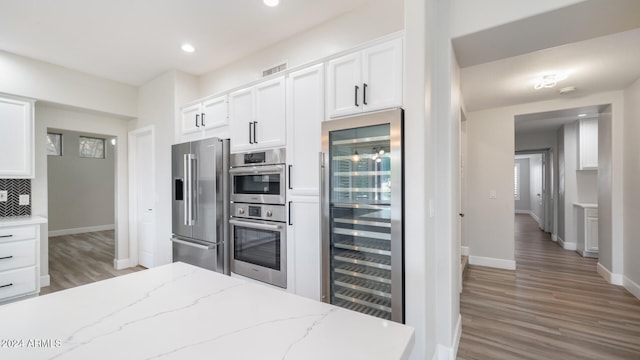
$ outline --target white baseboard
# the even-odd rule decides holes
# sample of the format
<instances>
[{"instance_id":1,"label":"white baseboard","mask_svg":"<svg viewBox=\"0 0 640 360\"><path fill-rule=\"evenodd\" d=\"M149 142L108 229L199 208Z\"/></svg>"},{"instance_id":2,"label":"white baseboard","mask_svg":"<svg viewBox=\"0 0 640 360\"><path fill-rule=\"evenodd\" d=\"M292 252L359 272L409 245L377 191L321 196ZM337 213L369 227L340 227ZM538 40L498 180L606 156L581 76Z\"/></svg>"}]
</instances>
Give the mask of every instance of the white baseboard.
<instances>
[{"instance_id":1,"label":"white baseboard","mask_svg":"<svg viewBox=\"0 0 640 360\"><path fill-rule=\"evenodd\" d=\"M635 282L627 277L628 276L624 276L623 282L624 287L637 298L640 299L640 285Z\"/></svg>"},{"instance_id":2,"label":"white baseboard","mask_svg":"<svg viewBox=\"0 0 640 360\"><path fill-rule=\"evenodd\" d=\"M128 259L114 259L114 267L116 270L120 270L131 267L136 266L132 264L131 260L127 258Z\"/></svg>"},{"instance_id":3,"label":"white baseboard","mask_svg":"<svg viewBox=\"0 0 640 360\"><path fill-rule=\"evenodd\" d=\"M558 242L559 236L558 238L557 234L552 233L551 236L552 241L557 242Z\"/></svg>"},{"instance_id":4,"label":"white baseboard","mask_svg":"<svg viewBox=\"0 0 640 360\"><path fill-rule=\"evenodd\" d=\"M50 286L50 275L41 275L40 278L40 287L46 287Z\"/></svg>"},{"instance_id":5,"label":"white baseboard","mask_svg":"<svg viewBox=\"0 0 640 360\"><path fill-rule=\"evenodd\" d=\"M437 360L455 360L457 356L457 353L461 336L462 329L461 326L461 315L459 315L458 320L456 326L455 333L453 341L453 347L448 347L441 344L437 344L437 351L435 352L437 355Z\"/></svg>"},{"instance_id":6,"label":"white baseboard","mask_svg":"<svg viewBox=\"0 0 640 360\"><path fill-rule=\"evenodd\" d=\"M597 264L597 271L605 280L611 284L621 286L625 285L624 284L624 280L622 275L620 274L615 274L611 272L599 262Z\"/></svg>"},{"instance_id":7,"label":"white baseboard","mask_svg":"<svg viewBox=\"0 0 640 360\"><path fill-rule=\"evenodd\" d=\"M516 264L515 260L507 260L495 258L482 257L476 256L469 256L469 265L476 265L489 267L510 270L516 270Z\"/></svg>"},{"instance_id":8,"label":"white baseboard","mask_svg":"<svg viewBox=\"0 0 640 360\"><path fill-rule=\"evenodd\" d=\"M66 229L50 231L48 232L48 236L51 237L69 235L84 233L109 230L115 230L115 224L111 224L109 225L103 225L87 227L77 228Z\"/></svg>"},{"instance_id":9,"label":"white baseboard","mask_svg":"<svg viewBox=\"0 0 640 360\"><path fill-rule=\"evenodd\" d=\"M531 210L530 215L538 224L539 228L543 229L543 227L542 220L532 211Z\"/></svg>"},{"instance_id":10,"label":"white baseboard","mask_svg":"<svg viewBox=\"0 0 640 360\"><path fill-rule=\"evenodd\" d=\"M573 242L567 242L562 239L563 238L557 237L557 240L560 245L566 250L577 250L577 243Z\"/></svg>"},{"instance_id":11,"label":"white baseboard","mask_svg":"<svg viewBox=\"0 0 640 360\"><path fill-rule=\"evenodd\" d=\"M461 255L466 256L470 255L469 254L469 247L467 246L461 246Z\"/></svg>"},{"instance_id":12,"label":"white baseboard","mask_svg":"<svg viewBox=\"0 0 640 360\"><path fill-rule=\"evenodd\" d=\"M529 210L517 210L516 208L515 213L518 214L531 214L531 211Z\"/></svg>"}]
</instances>

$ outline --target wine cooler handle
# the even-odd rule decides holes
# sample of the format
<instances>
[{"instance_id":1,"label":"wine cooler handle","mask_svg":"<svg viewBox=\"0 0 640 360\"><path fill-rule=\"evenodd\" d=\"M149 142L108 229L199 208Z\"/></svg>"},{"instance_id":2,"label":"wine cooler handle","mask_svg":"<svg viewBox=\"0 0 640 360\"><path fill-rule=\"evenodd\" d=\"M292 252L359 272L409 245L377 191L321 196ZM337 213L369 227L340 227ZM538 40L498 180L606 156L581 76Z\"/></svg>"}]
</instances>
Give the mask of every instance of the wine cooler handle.
<instances>
[{"instance_id":1,"label":"wine cooler handle","mask_svg":"<svg viewBox=\"0 0 640 360\"><path fill-rule=\"evenodd\" d=\"M322 267L321 272L321 301L325 302L329 302L328 293L329 286L328 282L327 253L328 249L325 240L324 207L325 207L324 202L329 200L324 198L325 196L325 175L324 177L325 166L324 153L319 151L319 198L320 230L319 232L321 247Z\"/></svg>"}]
</instances>

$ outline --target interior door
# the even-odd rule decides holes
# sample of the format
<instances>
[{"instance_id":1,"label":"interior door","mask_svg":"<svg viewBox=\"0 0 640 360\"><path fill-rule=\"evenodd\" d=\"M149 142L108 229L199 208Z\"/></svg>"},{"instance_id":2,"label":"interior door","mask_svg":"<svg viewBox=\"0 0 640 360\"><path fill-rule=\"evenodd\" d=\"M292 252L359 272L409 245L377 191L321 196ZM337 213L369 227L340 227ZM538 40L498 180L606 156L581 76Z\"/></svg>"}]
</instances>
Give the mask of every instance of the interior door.
<instances>
[{"instance_id":1,"label":"interior door","mask_svg":"<svg viewBox=\"0 0 640 360\"><path fill-rule=\"evenodd\" d=\"M154 183L153 174L153 133L149 131L141 134L136 137L136 192L135 192L137 207L138 251L138 263L143 266L149 268L154 267L155 240L154 191L154 187L149 185Z\"/></svg>"}]
</instances>

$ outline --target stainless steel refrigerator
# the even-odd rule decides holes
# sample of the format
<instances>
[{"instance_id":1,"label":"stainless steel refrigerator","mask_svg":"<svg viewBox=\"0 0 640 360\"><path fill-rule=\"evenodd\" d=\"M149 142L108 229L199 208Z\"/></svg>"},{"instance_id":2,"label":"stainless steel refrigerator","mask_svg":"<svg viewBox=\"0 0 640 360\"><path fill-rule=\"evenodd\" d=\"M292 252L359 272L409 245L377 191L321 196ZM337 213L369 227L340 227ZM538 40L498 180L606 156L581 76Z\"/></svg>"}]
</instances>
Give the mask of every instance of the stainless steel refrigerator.
<instances>
[{"instance_id":1,"label":"stainless steel refrigerator","mask_svg":"<svg viewBox=\"0 0 640 360\"><path fill-rule=\"evenodd\" d=\"M229 227L228 223L229 213L229 139L210 138L197 141L172 145L172 232L173 262L181 261L229 275Z\"/></svg>"},{"instance_id":2,"label":"stainless steel refrigerator","mask_svg":"<svg viewBox=\"0 0 640 360\"><path fill-rule=\"evenodd\" d=\"M324 122L322 126L321 183L321 204L323 271L323 301L349 309L402 323L404 322L404 296L403 183L403 109L385 111Z\"/></svg>"}]
</instances>

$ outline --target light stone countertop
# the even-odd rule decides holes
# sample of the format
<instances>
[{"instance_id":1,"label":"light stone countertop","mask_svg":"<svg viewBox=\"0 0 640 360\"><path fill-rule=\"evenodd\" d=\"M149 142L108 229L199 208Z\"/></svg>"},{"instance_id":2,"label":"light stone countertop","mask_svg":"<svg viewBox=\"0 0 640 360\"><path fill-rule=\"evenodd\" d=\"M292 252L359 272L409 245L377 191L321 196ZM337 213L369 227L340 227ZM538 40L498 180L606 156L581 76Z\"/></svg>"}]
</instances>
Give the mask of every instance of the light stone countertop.
<instances>
[{"instance_id":1,"label":"light stone countertop","mask_svg":"<svg viewBox=\"0 0 640 360\"><path fill-rule=\"evenodd\" d=\"M379 360L407 359L414 344L414 329L408 326L380 319L244 281L183 263L173 263L162 266L18 302L0 306L0 359L253 359L325 360L348 359Z\"/></svg>"},{"instance_id":2,"label":"light stone countertop","mask_svg":"<svg viewBox=\"0 0 640 360\"><path fill-rule=\"evenodd\" d=\"M0 217L0 227L18 226L25 225L40 224L47 223L48 219L44 217L38 216L17 216L13 217Z\"/></svg>"}]
</instances>

